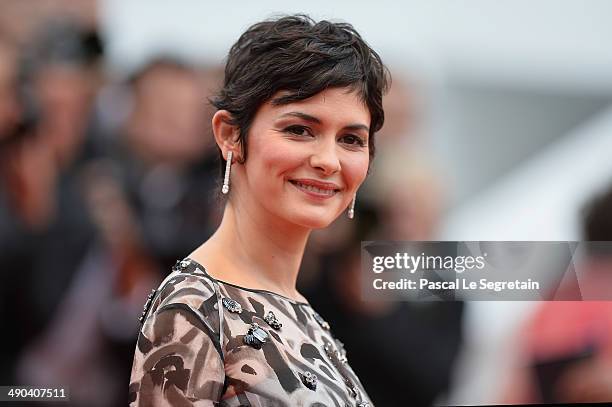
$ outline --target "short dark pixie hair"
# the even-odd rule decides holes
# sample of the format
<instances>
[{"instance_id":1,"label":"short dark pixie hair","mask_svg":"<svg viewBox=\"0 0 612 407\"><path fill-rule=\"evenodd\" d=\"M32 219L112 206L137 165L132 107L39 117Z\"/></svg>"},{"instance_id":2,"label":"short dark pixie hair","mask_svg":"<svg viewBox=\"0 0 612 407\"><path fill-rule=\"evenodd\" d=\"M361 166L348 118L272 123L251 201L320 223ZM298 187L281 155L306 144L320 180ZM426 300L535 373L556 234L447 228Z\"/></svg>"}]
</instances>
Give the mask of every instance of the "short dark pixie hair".
<instances>
[{"instance_id":1,"label":"short dark pixie hair","mask_svg":"<svg viewBox=\"0 0 612 407\"><path fill-rule=\"evenodd\" d=\"M368 108L371 116L369 135L369 145L370 163L374 155L374 134L382 127L384 120L382 96L389 88L390 74L377 53L366 43L355 29L349 23L333 23L325 20L318 22L305 15L291 15L254 24L244 32L230 50L227 59L223 86L219 93L210 100L217 109L230 111L232 117L231 124L239 127L238 141L243 149L243 162L247 156L247 135L255 115L261 105L269 100L279 91L287 92L271 101L274 105L281 105L309 98L328 88L347 87L356 90ZM221 155L221 171L226 162Z\"/></svg>"}]
</instances>

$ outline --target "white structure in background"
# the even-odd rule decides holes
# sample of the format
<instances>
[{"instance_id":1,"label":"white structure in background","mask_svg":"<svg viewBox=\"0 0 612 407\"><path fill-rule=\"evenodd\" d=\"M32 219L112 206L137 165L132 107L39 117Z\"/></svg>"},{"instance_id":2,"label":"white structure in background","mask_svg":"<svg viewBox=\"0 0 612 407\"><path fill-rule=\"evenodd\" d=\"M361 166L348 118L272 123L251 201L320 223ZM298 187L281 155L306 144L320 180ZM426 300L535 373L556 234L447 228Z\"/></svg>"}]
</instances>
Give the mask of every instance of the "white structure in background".
<instances>
[{"instance_id":1,"label":"white structure in background","mask_svg":"<svg viewBox=\"0 0 612 407\"><path fill-rule=\"evenodd\" d=\"M462 207L449 214L442 240L578 240L582 239L580 212L585 203L612 183L612 107L553 145ZM504 391L503 387L507 380L508 366L512 366L516 353L516 331L529 315L536 302L474 302L468 303L465 324L465 346L455 373L453 391L447 401L450 405L473 404L502 402L496 399Z\"/></svg>"}]
</instances>

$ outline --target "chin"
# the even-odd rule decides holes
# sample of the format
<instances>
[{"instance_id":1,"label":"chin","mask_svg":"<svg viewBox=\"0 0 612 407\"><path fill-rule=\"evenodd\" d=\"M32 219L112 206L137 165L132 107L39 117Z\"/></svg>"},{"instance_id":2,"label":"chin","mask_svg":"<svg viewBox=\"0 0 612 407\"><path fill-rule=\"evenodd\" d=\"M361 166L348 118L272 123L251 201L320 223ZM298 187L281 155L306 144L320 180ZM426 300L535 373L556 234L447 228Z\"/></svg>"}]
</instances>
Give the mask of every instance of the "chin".
<instances>
[{"instance_id":1,"label":"chin","mask_svg":"<svg viewBox=\"0 0 612 407\"><path fill-rule=\"evenodd\" d=\"M327 213L322 214L320 213L312 213L310 214L301 212L303 213L294 213L290 218L292 222L301 226L312 229L322 229L327 227L338 217L333 214Z\"/></svg>"}]
</instances>

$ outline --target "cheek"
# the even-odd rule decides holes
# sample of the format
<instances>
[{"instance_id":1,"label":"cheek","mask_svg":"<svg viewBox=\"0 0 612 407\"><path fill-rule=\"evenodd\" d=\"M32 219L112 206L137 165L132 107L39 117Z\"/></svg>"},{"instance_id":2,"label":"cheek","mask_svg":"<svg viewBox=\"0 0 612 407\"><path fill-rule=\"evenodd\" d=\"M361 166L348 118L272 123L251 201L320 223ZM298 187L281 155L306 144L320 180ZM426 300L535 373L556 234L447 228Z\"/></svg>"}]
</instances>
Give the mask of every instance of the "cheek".
<instances>
[{"instance_id":1,"label":"cheek","mask_svg":"<svg viewBox=\"0 0 612 407\"><path fill-rule=\"evenodd\" d=\"M360 186L367 176L367 172L369 163L369 158L368 154L363 156L357 157L353 156L350 160L346 160L342 167L344 175L345 180L351 188L356 189Z\"/></svg>"},{"instance_id":2,"label":"cheek","mask_svg":"<svg viewBox=\"0 0 612 407\"><path fill-rule=\"evenodd\" d=\"M301 166L304 162L306 156L303 148L297 145L292 145L278 140L273 143L252 144L252 148L249 152L249 158L257 156L256 160L247 160L247 163L256 163L258 176L270 181L269 185L276 184L279 178Z\"/></svg>"}]
</instances>

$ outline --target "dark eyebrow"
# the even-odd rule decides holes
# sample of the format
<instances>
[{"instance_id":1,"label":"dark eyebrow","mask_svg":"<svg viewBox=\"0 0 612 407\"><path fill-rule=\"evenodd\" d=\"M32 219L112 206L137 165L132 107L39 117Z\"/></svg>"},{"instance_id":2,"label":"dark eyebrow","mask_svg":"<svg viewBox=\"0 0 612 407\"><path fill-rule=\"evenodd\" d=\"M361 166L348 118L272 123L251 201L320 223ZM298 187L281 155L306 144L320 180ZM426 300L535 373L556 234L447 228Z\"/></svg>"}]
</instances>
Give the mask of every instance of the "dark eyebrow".
<instances>
[{"instance_id":1,"label":"dark eyebrow","mask_svg":"<svg viewBox=\"0 0 612 407\"><path fill-rule=\"evenodd\" d=\"M304 120L312 123L321 124L321 120L315 117L302 112L294 111L293 112L289 112L282 115L279 117L287 117L287 116L300 118ZM349 130L357 131L358 130L364 130L369 133L369 127L365 125L361 124L351 124L344 127L344 129Z\"/></svg>"},{"instance_id":2,"label":"dark eyebrow","mask_svg":"<svg viewBox=\"0 0 612 407\"><path fill-rule=\"evenodd\" d=\"M279 117L285 117L287 116L300 118L306 121L318 124L321 124L321 120L313 116L300 112L295 111L293 112L289 112L282 115Z\"/></svg>"},{"instance_id":3,"label":"dark eyebrow","mask_svg":"<svg viewBox=\"0 0 612 407\"><path fill-rule=\"evenodd\" d=\"M344 129L356 131L359 130L364 130L369 133L369 127L365 125L361 124L350 124L352 125L345 126Z\"/></svg>"}]
</instances>

